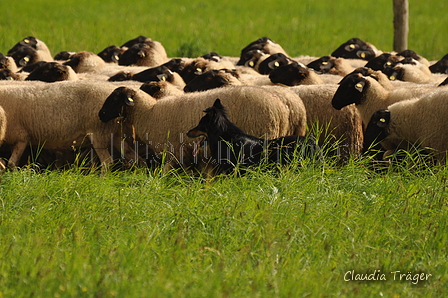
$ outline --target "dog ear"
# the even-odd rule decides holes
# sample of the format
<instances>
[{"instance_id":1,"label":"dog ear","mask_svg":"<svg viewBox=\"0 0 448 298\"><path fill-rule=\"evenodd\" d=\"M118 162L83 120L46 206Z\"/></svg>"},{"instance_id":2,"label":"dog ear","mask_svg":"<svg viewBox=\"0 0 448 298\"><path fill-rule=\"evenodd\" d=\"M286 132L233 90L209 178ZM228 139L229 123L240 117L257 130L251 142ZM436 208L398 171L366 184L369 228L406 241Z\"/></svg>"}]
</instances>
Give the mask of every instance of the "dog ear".
<instances>
[{"instance_id":1,"label":"dog ear","mask_svg":"<svg viewBox=\"0 0 448 298\"><path fill-rule=\"evenodd\" d=\"M214 103L213 106L213 107L217 109L222 109L220 110L224 109L224 107L221 103L220 99L218 98L217 98Z\"/></svg>"}]
</instances>

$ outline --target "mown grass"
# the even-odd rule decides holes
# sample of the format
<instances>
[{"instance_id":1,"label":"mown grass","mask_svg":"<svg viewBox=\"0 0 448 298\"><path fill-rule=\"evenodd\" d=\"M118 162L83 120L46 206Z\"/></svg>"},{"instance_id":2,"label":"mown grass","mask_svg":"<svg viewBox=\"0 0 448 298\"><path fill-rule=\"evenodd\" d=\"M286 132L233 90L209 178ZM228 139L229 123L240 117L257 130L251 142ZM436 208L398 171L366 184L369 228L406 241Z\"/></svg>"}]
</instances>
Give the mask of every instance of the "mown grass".
<instances>
[{"instance_id":1,"label":"mown grass","mask_svg":"<svg viewBox=\"0 0 448 298\"><path fill-rule=\"evenodd\" d=\"M281 169L254 169L242 177L230 175L209 180L182 172L163 173L159 168L154 170L140 169L109 173L104 176L75 167L69 170L36 172L32 167L2 174L0 188L0 297L438 297L445 297L448 291L447 216L447 168L423 165L417 156L409 155L407 160L376 170L367 159L353 159L344 167L331 163ZM5 5L0 18L0 51L4 53L23 37L33 35L45 41L53 53L64 50L98 52L109 45L122 43L141 34L162 42L170 56L197 56L212 51L237 57L243 47L259 37L268 36L281 44L292 56L305 55L319 56L328 54L339 44L352 37L359 37L386 51L392 48L392 2L384 0L372 2L352 1L228 1L221 3L202 1L134 1L130 4L122 1L72 1L24 0ZM441 32L447 27L446 3L442 1L410 2L410 48L431 59L437 60L448 51ZM344 281L344 275L351 270L365 274L378 270L386 275L387 281ZM413 282L394 280L391 271L433 274L428 281Z\"/></svg>"}]
</instances>

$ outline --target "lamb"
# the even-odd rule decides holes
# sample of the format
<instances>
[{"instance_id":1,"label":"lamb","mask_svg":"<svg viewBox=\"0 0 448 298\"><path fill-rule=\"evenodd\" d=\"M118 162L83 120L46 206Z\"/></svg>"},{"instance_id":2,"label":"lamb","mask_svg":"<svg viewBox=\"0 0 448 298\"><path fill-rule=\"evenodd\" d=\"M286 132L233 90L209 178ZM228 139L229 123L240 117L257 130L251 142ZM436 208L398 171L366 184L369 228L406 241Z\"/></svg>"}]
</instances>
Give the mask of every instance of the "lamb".
<instances>
[{"instance_id":1,"label":"lamb","mask_svg":"<svg viewBox=\"0 0 448 298\"><path fill-rule=\"evenodd\" d=\"M437 90L424 95L419 98L415 98L395 103L384 109L379 110L373 113L371 121L377 129L376 133L383 132L383 136L380 140L383 147L386 151L383 156L387 157L397 148L403 148L408 150L412 147L417 146L424 148L433 154L437 162L444 164L446 161L446 152L448 149L448 135L445 128L447 124L445 120L448 116L447 106L448 98L448 93L445 86L445 90Z\"/></svg>"},{"instance_id":2,"label":"lamb","mask_svg":"<svg viewBox=\"0 0 448 298\"><path fill-rule=\"evenodd\" d=\"M135 90L125 87L120 87L113 91L106 100L98 114L102 122L107 122L117 117L121 114L126 116L125 124L134 126L137 136L143 141L151 146L154 151L158 154L168 151L169 164L179 164L185 166L197 164L193 155L194 144L186 142L185 132L189 128L194 126L199 120L203 109L213 104L216 98L220 98L225 105L229 107L229 114L237 125L252 135L260 137L267 136L273 138L290 134L290 126L287 108L275 94L259 87L247 86L232 86L221 89L216 89L203 92L186 94L179 96L171 96L156 100L141 90Z\"/></svg>"},{"instance_id":3,"label":"lamb","mask_svg":"<svg viewBox=\"0 0 448 298\"><path fill-rule=\"evenodd\" d=\"M108 149L113 141L115 148L121 147L120 127L113 123L101 123L97 118L96 112L101 106L106 96L116 87L107 83L101 84L84 81L63 81L50 84L39 82L34 82L3 85L0 92L0 106L4 109L7 120L4 143L10 145L12 150L8 163L8 167L13 168L17 165L22 154L28 145L41 146L45 149L69 150L75 145L89 143L86 145L92 145L100 160L102 167L102 171L106 171L111 159ZM128 135L132 135L131 131L124 130Z\"/></svg>"},{"instance_id":4,"label":"lamb","mask_svg":"<svg viewBox=\"0 0 448 298\"><path fill-rule=\"evenodd\" d=\"M378 110L387 108L390 105L396 102L422 95L431 91L435 88L434 87L400 88L396 88L392 90L387 90L375 79L371 77L365 77L360 73L353 73L344 78L341 82L332 100L332 106L338 110L350 104L354 103L360 114L364 125L368 124L373 113Z\"/></svg>"}]
</instances>

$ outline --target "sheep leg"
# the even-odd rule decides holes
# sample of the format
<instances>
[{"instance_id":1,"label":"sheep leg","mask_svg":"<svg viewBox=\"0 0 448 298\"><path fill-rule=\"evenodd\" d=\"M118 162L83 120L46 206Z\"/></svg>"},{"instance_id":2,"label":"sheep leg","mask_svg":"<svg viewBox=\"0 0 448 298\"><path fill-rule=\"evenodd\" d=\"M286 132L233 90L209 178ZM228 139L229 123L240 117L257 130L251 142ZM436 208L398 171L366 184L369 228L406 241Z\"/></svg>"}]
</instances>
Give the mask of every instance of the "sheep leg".
<instances>
[{"instance_id":1,"label":"sheep leg","mask_svg":"<svg viewBox=\"0 0 448 298\"><path fill-rule=\"evenodd\" d=\"M27 143L25 142L16 142L12 147L12 151L11 156L7 164L9 168L16 168L18 163L19 163L21 157L27 146Z\"/></svg>"}]
</instances>

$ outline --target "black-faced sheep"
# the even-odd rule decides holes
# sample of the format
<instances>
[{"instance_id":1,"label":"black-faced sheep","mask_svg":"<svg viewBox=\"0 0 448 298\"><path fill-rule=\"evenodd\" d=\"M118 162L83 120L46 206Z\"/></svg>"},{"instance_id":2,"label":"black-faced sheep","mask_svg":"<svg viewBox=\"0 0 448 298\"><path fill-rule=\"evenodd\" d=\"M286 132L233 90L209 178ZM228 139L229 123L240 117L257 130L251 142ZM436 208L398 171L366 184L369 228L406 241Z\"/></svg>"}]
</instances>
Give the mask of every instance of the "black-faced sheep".
<instances>
[{"instance_id":1,"label":"black-faced sheep","mask_svg":"<svg viewBox=\"0 0 448 298\"><path fill-rule=\"evenodd\" d=\"M98 56L108 63L118 63L120 59L120 57L124 52L125 50L122 48L112 45L107 47L100 52L99 51Z\"/></svg>"},{"instance_id":2,"label":"black-faced sheep","mask_svg":"<svg viewBox=\"0 0 448 298\"><path fill-rule=\"evenodd\" d=\"M14 60L17 66L18 67L22 67L39 61L43 61L50 62L54 61L52 56L48 53L45 51L41 50L37 50L31 47L28 46L24 46L19 48L10 55Z\"/></svg>"},{"instance_id":3,"label":"black-faced sheep","mask_svg":"<svg viewBox=\"0 0 448 298\"><path fill-rule=\"evenodd\" d=\"M50 59L47 57L51 57L51 53L48 47L43 41L36 38L32 36L28 36L19 42L12 48L9 50L7 54L10 55L15 52L21 48L26 47L30 47L38 51L41 56L46 57L46 59ZM51 61L53 60L49 60L47 61Z\"/></svg>"},{"instance_id":4,"label":"black-faced sheep","mask_svg":"<svg viewBox=\"0 0 448 298\"><path fill-rule=\"evenodd\" d=\"M229 114L236 124L252 135L261 137L265 135L271 138L290 134L289 114L285 104L273 93L259 87L245 86L234 86L226 88L210 90L205 92L185 94L180 96L171 96L156 100L145 92L124 87L117 88L106 100L98 115L102 121L107 122L121 115L126 115L125 124L134 126L136 133L140 140L151 146L156 153L160 154L164 152L171 154L168 158L172 164L190 165L194 163L193 158L194 144L189 142L185 135L186 130L194 126L199 120L203 109L213 104L216 98L220 98L224 104L229 107Z\"/></svg>"},{"instance_id":5,"label":"black-faced sheep","mask_svg":"<svg viewBox=\"0 0 448 298\"><path fill-rule=\"evenodd\" d=\"M353 38L342 44L335 50L331 54L331 56L336 57L356 59L370 60L376 56L375 48L372 45L365 42L358 38Z\"/></svg>"},{"instance_id":6,"label":"black-faced sheep","mask_svg":"<svg viewBox=\"0 0 448 298\"><path fill-rule=\"evenodd\" d=\"M70 66L63 65L59 63L55 62L46 62L35 69L26 77L26 81L33 81L53 82L69 80L78 80L78 76Z\"/></svg>"},{"instance_id":7,"label":"black-faced sheep","mask_svg":"<svg viewBox=\"0 0 448 298\"><path fill-rule=\"evenodd\" d=\"M179 88L179 87L172 84L166 81L159 81L157 82L149 82L145 83L140 86L140 89L147 93L156 99L160 99L165 97L174 95L176 96L184 94L184 91Z\"/></svg>"},{"instance_id":8,"label":"black-faced sheep","mask_svg":"<svg viewBox=\"0 0 448 298\"><path fill-rule=\"evenodd\" d=\"M22 80L22 78L18 75L13 72L9 69L1 69L0 72L0 80Z\"/></svg>"},{"instance_id":9,"label":"black-faced sheep","mask_svg":"<svg viewBox=\"0 0 448 298\"><path fill-rule=\"evenodd\" d=\"M387 108L390 105L396 102L419 96L432 91L435 87L397 88L390 90L385 89L377 80L372 77L365 77L360 73L353 73L344 78L341 82L332 100L332 106L338 110L346 106L354 103L360 114L364 124L368 124L373 113L378 110Z\"/></svg>"},{"instance_id":10,"label":"black-faced sheep","mask_svg":"<svg viewBox=\"0 0 448 298\"><path fill-rule=\"evenodd\" d=\"M8 162L8 167L15 167L27 146L41 146L45 149L70 150L74 145L79 146L86 144L93 147L106 171L111 160L110 150L113 143L115 148L120 148L122 139L120 135L124 132L131 136L133 131L121 131L119 126L113 123L101 123L97 117L97 113L107 96L117 87L106 82L101 84L84 81L64 81L50 84L42 82L17 82L17 84L3 85L0 91L0 106L4 109L7 121L4 143L11 146L11 156Z\"/></svg>"},{"instance_id":11,"label":"black-faced sheep","mask_svg":"<svg viewBox=\"0 0 448 298\"><path fill-rule=\"evenodd\" d=\"M161 65L169 60L165 50L161 43L156 41L151 41L151 42L135 44L122 53L118 62L119 65L134 66L142 66L153 67Z\"/></svg>"},{"instance_id":12,"label":"black-faced sheep","mask_svg":"<svg viewBox=\"0 0 448 298\"><path fill-rule=\"evenodd\" d=\"M121 81L132 80L142 82L162 81L167 81L175 85L180 87L184 87L185 83L178 73L171 71L166 65L162 65L153 68L149 68L143 71L136 73L122 71L109 78L108 81Z\"/></svg>"},{"instance_id":13,"label":"black-faced sheep","mask_svg":"<svg viewBox=\"0 0 448 298\"><path fill-rule=\"evenodd\" d=\"M214 69L233 69L234 67L233 63L227 60L223 59L219 62L218 62L201 57L199 57L185 62L183 65L183 69L179 72L180 75L183 79L186 84L199 75L206 71Z\"/></svg>"},{"instance_id":14,"label":"black-faced sheep","mask_svg":"<svg viewBox=\"0 0 448 298\"><path fill-rule=\"evenodd\" d=\"M446 163L446 152L448 149L448 135L446 132L446 126L448 95L447 89L431 92L421 97L398 102L374 113L371 120L378 128L375 134L378 134L378 131L383 132L383 137L381 144L386 151L385 156L389 155L398 148L403 148L407 150L416 146L424 149L434 154L437 161L441 163Z\"/></svg>"},{"instance_id":15,"label":"black-faced sheep","mask_svg":"<svg viewBox=\"0 0 448 298\"><path fill-rule=\"evenodd\" d=\"M283 53L285 56L289 56L283 48L279 44L274 42L274 41L267 37L262 37L252 42L241 50L240 58L238 62L237 61L237 65L245 65L249 59L247 58L253 56L251 55L245 55L249 52L254 51L260 51L263 53L268 54Z\"/></svg>"},{"instance_id":16,"label":"black-faced sheep","mask_svg":"<svg viewBox=\"0 0 448 298\"><path fill-rule=\"evenodd\" d=\"M303 85L318 84L324 84L324 82L318 74L312 69L307 68L307 67L296 62L281 66L271 71L269 78L272 83L279 84L283 84L289 86Z\"/></svg>"},{"instance_id":17,"label":"black-faced sheep","mask_svg":"<svg viewBox=\"0 0 448 298\"><path fill-rule=\"evenodd\" d=\"M354 67L349 64L345 58L337 58L329 56L324 56L307 64L307 67L313 69L319 73L337 75L341 76L345 76L353 71Z\"/></svg>"}]
</instances>

